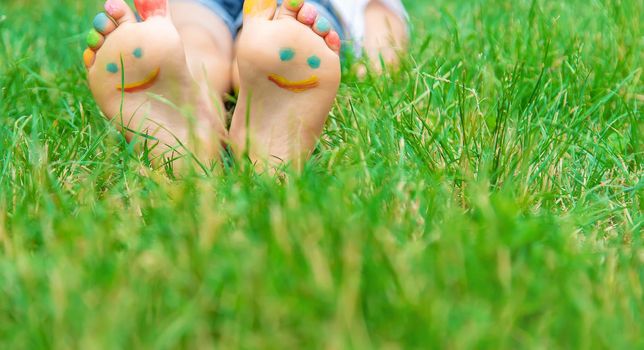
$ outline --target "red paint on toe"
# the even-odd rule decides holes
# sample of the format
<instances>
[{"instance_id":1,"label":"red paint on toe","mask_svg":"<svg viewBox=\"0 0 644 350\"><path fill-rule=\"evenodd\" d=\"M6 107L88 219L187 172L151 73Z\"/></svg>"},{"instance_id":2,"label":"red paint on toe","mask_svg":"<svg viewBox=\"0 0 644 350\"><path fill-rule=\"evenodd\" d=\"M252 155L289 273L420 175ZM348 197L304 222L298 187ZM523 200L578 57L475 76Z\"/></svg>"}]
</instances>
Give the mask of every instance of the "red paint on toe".
<instances>
[{"instance_id":1,"label":"red paint on toe","mask_svg":"<svg viewBox=\"0 0 644 350\"><path fill-rule=\"evenodd\" d=\"M325 41L329 47L330 48L337 53L339 53L341 49L341 41L339 36L337 32L332 30L325 38Z\"/></svg>"},{"instance_id":2,"label":"red paint on toe","mask_svg":"<svg viewBox=\"0 0 644 350\"><path fill-rule=\"evenodd\" d=\"M167 0L134 0L135 5L138 12L141 18L145 20L153 16L166 16L167 10Z\"/></svg>"}]
</instances>

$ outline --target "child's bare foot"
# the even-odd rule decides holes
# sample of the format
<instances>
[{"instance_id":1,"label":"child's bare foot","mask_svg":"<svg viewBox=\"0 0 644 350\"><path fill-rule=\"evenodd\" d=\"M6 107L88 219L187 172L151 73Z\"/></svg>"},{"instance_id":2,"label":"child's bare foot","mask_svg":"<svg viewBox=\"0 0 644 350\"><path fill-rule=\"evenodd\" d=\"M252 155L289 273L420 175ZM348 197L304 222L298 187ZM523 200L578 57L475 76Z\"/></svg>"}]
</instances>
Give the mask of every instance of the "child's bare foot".
<instances>
[{"instance_id":1,"label":"child's bare foot","mask_svg":"<svg viewBox=\"0 0 644 350\"><path fill-rule=\"evenodd\" d=\"M328 20L318 16L315 7L300 0L285 0L276 16L276 0L246 0L244 10L245 19L243 31L238 43L238 65L240 73L240 92L230 132L232 146L238 156L248 153L252 161L272 165L290 161L299 162L308 158L321 134L339 87L341 73L339 56L340 42L338 34L330 28Z\"/></svg>"},{"instance_id":2,"label":"child's bare foot","mask_svg":"<svg viewBox=\"0 0 644 350\"><path fill-rule=\"evenodd\" d=\"M214 106L205 88L196 84L188 68L182 42L167 12L167 0L135 0L140 16L146 21L138 22L132 10L123 0L107 0L105 7L107 14L101 13L94 20L95 29L89 34L87 50L84 55L91 90L99 106L106 116L114 121L130 140L138 136L138 143L145 143L153 156L171 161L187 155L186 148L202 161L210 160L218 150L225 129L222 121L221 106ZM183 159L180 164L188 160Z\"/></svg>"}]
</instances>

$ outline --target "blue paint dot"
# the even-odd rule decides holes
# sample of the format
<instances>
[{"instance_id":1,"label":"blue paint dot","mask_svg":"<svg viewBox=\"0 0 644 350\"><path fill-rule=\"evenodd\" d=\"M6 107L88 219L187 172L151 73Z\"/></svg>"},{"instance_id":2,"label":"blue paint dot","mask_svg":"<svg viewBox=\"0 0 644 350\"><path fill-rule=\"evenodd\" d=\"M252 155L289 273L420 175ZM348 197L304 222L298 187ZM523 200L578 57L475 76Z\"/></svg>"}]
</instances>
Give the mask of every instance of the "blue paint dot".
<instances>
[{"instance_id":1,"label":"blue paint dot","mask_svg":"<svg viewBox=\"0 0 644 350\"><path fill-rule=\"evenodd\" d=\"M309 57L307 61L308 65L313 69L317 69L320 67L321 63L321 61L319 57L314 55L310 57Z\"/></svg>"},{"instance_id":2,"label":"blue paint dot","mask_svg":"<svg viewBox=\"0 0 644 350\"><path fill-rule=\"evenodd\" d=\"M293 49L289 48L284 48L279 51L281 61L285 61L284 62L292 60L295 56L295 53Z\"/></svg>"},{"instance_id":3,"label":"blue paint dot","mask_svg":"<svg viewBox=\"0 0 644 350\"><path fill-rule=\"evenodd\" d=\"M118 72L118 70L119 70L117 65L113 63L108 63L106 67L107 71L114 74Z\"/></svg>"},{"instance_id":4,"label":"blue paint dot","mask_svg":"<svg viewBox=\"0 0 644 350\"><path fill-rule=\"evenodd\" d=\"M134 57L139 58L141 58L143 56L143 52L141 48L136 48L133 52Z\"/></svg>"}]
</instances>

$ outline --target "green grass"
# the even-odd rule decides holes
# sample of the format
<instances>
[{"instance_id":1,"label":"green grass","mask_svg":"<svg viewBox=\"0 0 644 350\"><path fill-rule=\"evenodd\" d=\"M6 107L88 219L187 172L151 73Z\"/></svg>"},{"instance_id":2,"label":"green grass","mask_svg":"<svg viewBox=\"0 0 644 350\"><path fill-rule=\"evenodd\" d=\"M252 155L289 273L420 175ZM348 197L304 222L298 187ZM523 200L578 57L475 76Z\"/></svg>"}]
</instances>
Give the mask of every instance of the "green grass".
<instances>
[{"instance_id":1,"label":"green grass","mask_svg":"<svg viewBox=\"0 0 644 350\"><path fill-rule=\"evenodd\" d=\"M102 117L87 88L80 56L84 35L100 1L1 0L0 11L0 349L187 348L508 349L539 348L644 349L644 228L644 170L642 57L644 4L636 0L553 1L541 0L420 0L407 2L414 19L412 47L399 73L368 76L364 82L347 73L318 151L302 173L279 178L256 174L245 167L215 167L212 174L173 179L144 165L137 154Z\"/></svg>"}]
</instances>

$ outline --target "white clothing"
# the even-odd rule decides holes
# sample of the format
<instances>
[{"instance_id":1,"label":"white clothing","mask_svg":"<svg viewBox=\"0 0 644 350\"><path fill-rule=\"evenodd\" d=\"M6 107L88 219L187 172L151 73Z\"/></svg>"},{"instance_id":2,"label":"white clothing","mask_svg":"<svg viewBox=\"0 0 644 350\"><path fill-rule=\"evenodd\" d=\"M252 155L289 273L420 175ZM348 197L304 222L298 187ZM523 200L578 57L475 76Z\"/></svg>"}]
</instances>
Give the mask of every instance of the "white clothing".
<instances>
[{"instance_id":1,"label":"white clothing","mask_svg":"<svg viewBox=\"0 0 644 350\"><path fill-rule=\"evenodd\" d=\"M365 35L365 11L367 6L371 0L330 0L330 2L337 11L343 26L350 33L347 33L353 42L353 45L358 55L362 52L361 44ZM409 23L409 18L404 6L400 0L378 0L385 6L400 17L404 22Z\"/></svg>"}]
</instances>

